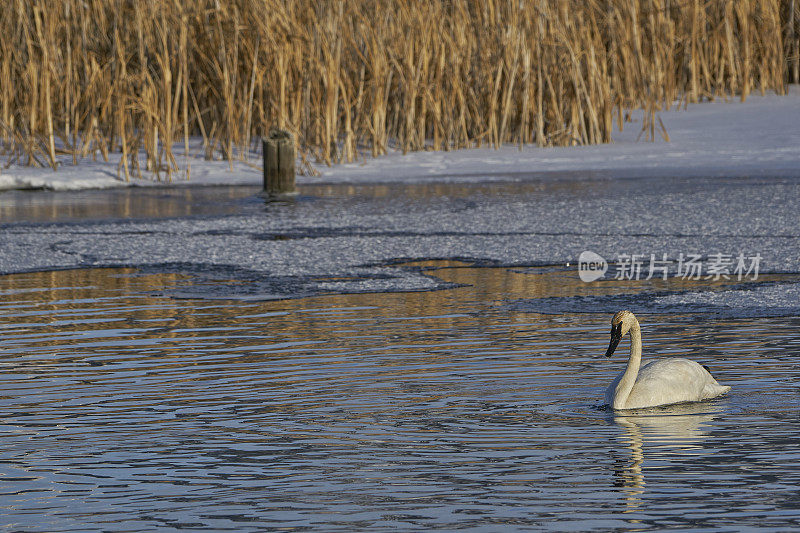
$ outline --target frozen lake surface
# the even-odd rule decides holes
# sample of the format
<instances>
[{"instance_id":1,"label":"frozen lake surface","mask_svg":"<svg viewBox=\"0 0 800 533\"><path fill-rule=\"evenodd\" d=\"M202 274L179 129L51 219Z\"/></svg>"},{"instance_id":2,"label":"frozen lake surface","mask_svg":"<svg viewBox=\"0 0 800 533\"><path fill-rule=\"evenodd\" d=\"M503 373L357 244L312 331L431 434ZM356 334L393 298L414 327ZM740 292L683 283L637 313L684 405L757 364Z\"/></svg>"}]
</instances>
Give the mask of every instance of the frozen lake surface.
<instances>
[{"instance_id":1,"label":"frozen lake surface","mask_svg":"<svg viewBox=\"0 0 800 533\"><path fill-rule=\"evenodd\" d=\"M68 195L22 192L0 193L0 399L0 526L8 530L114 531L199 530L447 531L664 529L787 530L800 521L800 442L798 436L800 182L791 178L621 179L568 175L551 179L478 183L305 186L293 201L265 202L253 187L95 191ZM711 402L619 414L602 406L602 391L624 364L627 340L610 361L605 358L611 312L630 307L643 323L644 353L690 357L707 366L732 392ZM657 255L699 254L707 270L718 253L761 257L759 276L690 279L668 278L580 281L574 262L585 249L601 255L619 272L619 254Z\"/></svg>"},{"instance_id":2,"label":"frozen lake surface","mask_svg":"<svg viewBox=\"0 0 800 533\"><path fill-rule=\"evenodd\" d=\"M583 251L590 250L613 262L618 256L637 255L645 259L643 278L651 256L677 261L681 255L699 254L706 272L715 253L735 258L760 256L759 272L792 273L800 272L800 180L791 178L671 178L607 179L569 173L559 177L505 182L303 186L298 197L284 202L265 202L254 187L228 187L75 192L78 207L65 200L73 195L11 191L0 195L0 273L95 267L136 267L155 272L182 272L207 281L231 280L226 284L210 284L197 293L185 292L181 295L262 300L341 293L429 290L448 286L417 269L401 266L404 261L422 259L458 259L481 265L537 266L574 264ZM797 283L790 278L770 285L741 283L713 296L717 310L744 307L790 310L800 305ZM669 304L701 304L711 296L704 286L690 283Z\"/></svg>"}]
</instances>

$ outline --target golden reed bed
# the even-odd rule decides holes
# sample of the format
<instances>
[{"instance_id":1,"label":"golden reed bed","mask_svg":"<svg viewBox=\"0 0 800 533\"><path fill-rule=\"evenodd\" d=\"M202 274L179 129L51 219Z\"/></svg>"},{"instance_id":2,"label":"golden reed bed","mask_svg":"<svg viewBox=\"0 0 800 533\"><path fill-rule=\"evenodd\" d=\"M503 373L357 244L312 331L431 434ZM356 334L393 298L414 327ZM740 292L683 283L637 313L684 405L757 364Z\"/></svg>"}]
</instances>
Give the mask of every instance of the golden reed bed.
<instances>
[{"instance_id":1,"label":"golden reed bed","mask_svg":"<svg viewBox=\"0 0 800 533\"><path fill-rule=\"evenodd\" d=\"M206 157L241 158L270 127L286 128L295 135L302 155L330 163L353 160L361 153L383 154L390 142L405 151L429 148L440 150L507 143L533 143L543 146L608 142L614 122L622 123L628 110L644 108L646 135L664 134L655 113L675 103L735 94L743 99L753 90L783 90L785 82L798 82L800 0L517 0L429 1L379 0L179 0L143 2L131 0L8 0L0 13L0 162L57 166L57 158L69 153L74 161L121 151L120 175L126 179L145 170L168 176L178 168L190 135L202 136Z\"/></svg>"}]
</instances>

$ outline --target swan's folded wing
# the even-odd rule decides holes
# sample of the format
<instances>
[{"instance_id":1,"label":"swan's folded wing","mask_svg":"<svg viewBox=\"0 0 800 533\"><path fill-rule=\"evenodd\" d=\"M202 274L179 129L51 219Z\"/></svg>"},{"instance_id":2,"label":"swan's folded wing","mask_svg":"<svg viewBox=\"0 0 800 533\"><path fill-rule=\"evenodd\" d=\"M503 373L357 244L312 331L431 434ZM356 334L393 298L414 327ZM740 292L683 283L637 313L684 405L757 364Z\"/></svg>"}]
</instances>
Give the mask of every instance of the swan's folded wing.
<instances>
[{"instance_id":1,"label":"swan's folded wing","mask_svg":"<svg viewBox=\"0 0 800 533\"><path fill-rule=\"evenodd\" d=\"M702 366L691 360L679 358L658 359L647 364L640 369L634 386L626 403L626 407L631 408L694 401L705 399L704 392L708 384L716 382Z\"/></svg>"}]
</instances>

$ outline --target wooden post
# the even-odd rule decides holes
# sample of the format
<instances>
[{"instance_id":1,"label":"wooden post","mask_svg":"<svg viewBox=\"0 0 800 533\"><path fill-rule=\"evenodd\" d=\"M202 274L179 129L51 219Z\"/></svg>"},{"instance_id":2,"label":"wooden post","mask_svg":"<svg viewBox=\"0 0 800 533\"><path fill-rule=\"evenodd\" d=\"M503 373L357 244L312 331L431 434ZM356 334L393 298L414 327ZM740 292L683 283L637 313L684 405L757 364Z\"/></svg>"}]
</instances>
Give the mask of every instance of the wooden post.
<instances>
[{"instance_id":1,"label":"wooden post","mask_svg":"<svg viewBox=\"0 0 800 533\"><path fill-rule=\"evenodd\" d=\"M264 164L263 173L263 181L264 191L271 195L291 194L295 192L295 149L292 137L288 131L272 129L268 138L262 139Z\"/></svg>"}]
</instances>

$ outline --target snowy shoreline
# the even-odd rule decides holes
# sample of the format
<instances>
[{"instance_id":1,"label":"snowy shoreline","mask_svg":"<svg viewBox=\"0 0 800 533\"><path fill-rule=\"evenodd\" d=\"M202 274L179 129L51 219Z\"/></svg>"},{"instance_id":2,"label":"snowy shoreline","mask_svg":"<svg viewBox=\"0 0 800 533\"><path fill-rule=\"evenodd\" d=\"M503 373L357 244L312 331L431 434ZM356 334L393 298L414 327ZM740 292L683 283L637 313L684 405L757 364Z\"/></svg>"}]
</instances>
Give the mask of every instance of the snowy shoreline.
<instances>
[{"instance_id":1,"label":"snowy shoreline","mask_svg":"<svg viewBox=\"0 0 800 533\"><path fill-rule=\"evenodd\" d=\"M388 183L395 182L512 180L590 174L594 177L758 177L800 177L800 86L791 86L786 96L752 94L745 103L732 99L690 105L687 110L669 110L659 114L671 139L666 143L656 131L656 142L648 142L641 133L641 112L635 113L622 132L615 131L613 144L550 148L506 146L499 149L480 148L443 152L394 153L331 167L314 163L319 176L297 176L297 184L334 183ZM190 180L182 179L186 172L181 169L171 183L136 178L127 183L117 178L118 154L111 154L110 162L82 160L74 167L69 156L61 156L62 166L58 171L15 165L0 169L0 191L11 189L40 189L62 191L134 186L261 185L261 171L239 160L230 165L228 161L204 161L197 140L190 156ZM175 150L179 165L185 166L181 148Z\"/></svg>"}]
</instances>

